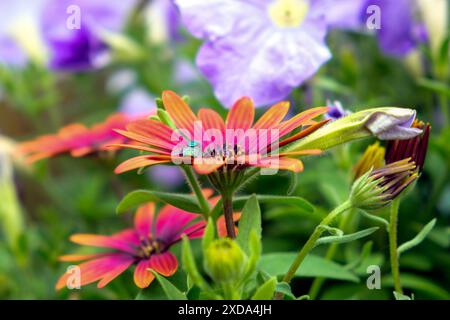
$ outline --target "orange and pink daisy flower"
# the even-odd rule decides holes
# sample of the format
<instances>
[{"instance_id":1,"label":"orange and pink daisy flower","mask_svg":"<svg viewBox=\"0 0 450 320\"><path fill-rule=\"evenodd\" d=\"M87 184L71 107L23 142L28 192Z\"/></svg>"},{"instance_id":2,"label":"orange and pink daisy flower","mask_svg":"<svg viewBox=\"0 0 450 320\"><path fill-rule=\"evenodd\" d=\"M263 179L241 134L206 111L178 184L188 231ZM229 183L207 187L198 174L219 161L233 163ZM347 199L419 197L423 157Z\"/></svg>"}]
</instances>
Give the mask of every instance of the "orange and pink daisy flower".
<instances>
[{"instance_id":1,"label":"orange and pink daisy flower","mask_svg":"<svg viewBox=\"0 0 450 320\"><path fill-rule=\"evenodd\" d=\"M126 130L115 130L119 133L137 144L114 144L113 147L135 149L149 153L129 159L118 166L114 172L120 173L139 168L160 164L192 164L196 172L200 174L210 174L218 170L240 170L248 167L271 168L299 172L303 170L303 165L297 156L319 154L321 150L305 150L294 152L281 152L280 148L288 144L305 137L325 124L327 120L316 122L315 118L327 112L328 107L320 107L307 110L285 121L289 108L289 102L281 102L271 107L259 120L254 123L255 109L253 102L250 98L244 97L238 100L231 109L225 121L217 112L211 109L201 108L196 115L184 100L172 91L164 91L162 95L162 101L173 125L165 123L159 119L141 119L133 121L126 126ZM290 136L297 128L303 129Z\"/></svg>"},{"instance_id":2,"label":"orange and pink daisy flower","mask_svg":"<svg viewBox=\"0 0 450 320\"><path fill-rule=\"evenodd\" d=\"M124 114L119 113L109 116L104 122L96 124L89 128L82 124L78 123L70 124L60 129L58 133L40 136L33 140L24 142L19 145L19 153L23 155L28 162L32 163L42 159L48 158L65 153L69 153L74 157L81 157L91 153L103 151L108 151L112 150L106 146L116 143L125 143L127 139L113 130L116 129L125 129L126 126L132 119Z\"/></svg>"},{"instance_id":3,"label":"orange and pink daisy flower","mask_svg":"<svg viewBox=\"0 0 450 320\"><path fill-rule=\"evenodd\" d=\"M131 266L136 265L134 272L134 282L140 288L148 287L155 277L150 269L166 277L173 275L178 270L178 261L175 255L169 251L172 246L181 240L183 235L193 239L201 237L206 226L205 219L198 220L199 214L190 213L169 205L164 206L155 218L155 205L150 202L138 208L134 218L134 228L126 229L110 236L91 234L75 234L70 237L71 241L81 245L113 249L111 252L106 252L90 254L73 254L61 256L60 261L73 262L85 261L79 264L80 272L80 285L83 286L98 281L97 287L102 288L121 274ZM217 221L217 229L219 236L226 236L225 218L221 216ZM61 289L67 286L71 273L65 273L57 282L56 289ZM206 188L203 193L209 198L212 194L212 190ZM212 205L217 203L219 197L213 197L209 200ZM238 221L240 213L233 213L233 220Z\"/></svg>"}]
</instances>

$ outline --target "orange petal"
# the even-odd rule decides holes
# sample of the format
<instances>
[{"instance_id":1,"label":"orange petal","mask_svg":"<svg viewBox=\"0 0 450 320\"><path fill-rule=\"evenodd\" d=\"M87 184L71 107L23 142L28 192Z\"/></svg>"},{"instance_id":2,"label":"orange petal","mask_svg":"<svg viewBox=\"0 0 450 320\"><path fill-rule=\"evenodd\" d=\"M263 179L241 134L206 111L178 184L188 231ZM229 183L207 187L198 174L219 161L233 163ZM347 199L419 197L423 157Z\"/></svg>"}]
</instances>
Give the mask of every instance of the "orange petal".
<instances>
[{"instance_id":1,"label":"orange petal","mask_svg":"<svg viewBox=\"0 0 450 320\"><path fill-rule=\"evenodd\" d=\"M147 203L147 204L140 206L137 211L135 215L134 222L135 228L138 233L139 236L144 238L148 238L150 236L152 227L155 209L155 207L154 203Z\"/></svg>"},{"instance_id":2,"label":"orange petal","mask_svg":"<svg viewBox=\"0 0 450 320\"><path fill-rule=\"evenodd\" d=\"M273 158L264 158L266 159L261 159L259 163L254 166L264 168L269 168L279 170L287 170L295 172L300 172L304 170L303 164L299 159L287 158L278 158L278 160L277 160Z\"/></svg>"},{"instance_id":3,"label":"orange petal","mask_svg":"<svg viewBox=\"0 0 450 320\"><path fill-rule=\"evenodd\" d=\"M133 263L133 259L129 259L128 261L123 261L120 263L118 263L113 267L105 274L103 276L97 285L98 288L102 288L105 286L126 270Z\"/></svg>"},{"instance_id":4,"label":"orange petal","mask_svg":"<svg viewBox=\"0 0 450 320\"><path fill-rule=\"evenodd\" d=\"M137 265L134 272L134 281L136 285L140 288L144 288L148 287L155 277L153 273L147 269L151 268L150 267L150 259L144 259L146 260L141 260Z\"/></svg>"},{"instance_id":5,"label":"orange petal","mask_svg":"<svg viewBox=\"0 0 450 320\"><path fill-rule=\"evenodd\" d=\"M290 143L297 140L302 139L302 138L307 136L321 127L330 121L332 119L325 119L325 120L318 122L316 122L307 128L285 139L279 143L279 147L281 147Z\"/></svg>"},{"instance_id":6,"label":"orange petal","mask_svg":"<svg viewBox=\"0 0 450 320\"><path fill-rule=\"evenodd\" d=\"M289 101L284 101L276 104L269 108L268 111L263 114L255 124L253 127L255 129L269 129L274 127L278 125L285 117L288 112L290 105Z\"/></svg>"},{"instance_id":7,"label":"orange petal","mask_svg":"<svg viewBox=\"0 0 450 320\"><path fill-rule=\"evenodd\" d=\"M163 123L159 121L151 119L139 119L132 122L127 125L127 131L138 134L146 137L150 137L154 138L159 139L168 143L169 144L173 144L178 141L179 135L174 130Z\"/></svg>"},{"instance_id":8,"label":"orange petal","mask_svg":"<svg viewBox=\"0 0 450 320\"><path fill-rule=\"evenodd\" d=\"M194 158L193 169L199 174L209 174L223 166L224 164L223 160L221 160L210 158L204 159L206 158Z\"/></svg>"},{"instance_id":9,"label":"orange petal","mask_svg":"<svg viewBox=\"0 0 450 320\"><path fill-rule=\"evenodd\" d=\"M118 174L129 171L135 169L149 166L157 164L169 163L171 162L170 157L167 159L160 160L156 160L149 158L151 156L146 155L144 156L139 156L129 159L117 166L114 171L117 175Z\"/></svg>"},{"instance_id":10,"label":"orange petal","mask_svg":"<svg viewBox=\"0 0 450 320\"><path fill-rule=\"evenodd\" d=\"M114 131L125 137L131 140L136 141L141 143L159 148L164 149L169 152L171 152L175 145L174 143L170 143L164 140L150 136L145 136L131 132L123 130L118 130L118 129Z\"/></svg>"},{"instance_id":11,"label":"orange petal","mask_svg":"<svg viewBox=\"0 0 450 320\"><path fill-rule=\"evenodd\" d=\"M70 237L71 241L78 244L83 245L98 247L112 248L115 249L120 250L125 252L134 253L134 249L132 244L121 239L118 239L113 236L109 236L92 234L75 234Z\"/></svg>"},{"instance_id":12,"label":"orange petal","mask_svg":"<svg viewBox=\"0 0 450 320\"><path fill-rule=\"evenodd\" d=\"M197 119L195 115L191 109L184 100L172 91L164 91L162 94L162 98L164 106L166 110L169 114L178 129L185 129L189 130L189 132L193 133L193 124Z\"/></svg>"},{"instance_id":13,"label":"orange petal","mask_svg":"<svg viewBox=\"0 0 450 320\"><path fill-rule=\"evenodd\" d=\"M71 152L70 152L72 157L82 157L94 151L94 149L93 148L89 146L84 146L86 147L83 147L71 150Z\"/></svg>"},{"instance_id":14,"label":"orange petal","mask_svg":"<svg viewBox=\"0 0 450 320\"><path fill-rule=\"evenodd\" d=\"M177 259L173 254L169 252L164 252L166 253L152 255L150 259L150 268L154 270L160 274L167 277L173 275L176 271L178 267L178 263Z\"/></svg>"},{"instance_id":15,"label":"orange petal","mask_svg":"<svg viewBox=\"0 0 450 320\"><path fill-rule=\"evenodd\" d=\"M133 263L134 259L133 257L128 255L115 253L116 254L110 254L104 257L92 260L82 263L78 265L79 269L80 283L78 283L82 286L92 283L104 277L110 278L109 273L120 270L122 272ZM60 277L55 286L57 290L61 289L67 286L68 280L77 274L71 273L66 272L65 274Z\"/></svg>"},{"instance_id":16,"label":"orange petal","mask_svg":"<svg viewBox=\"0 0 450 320\"><path fill-rule=\"evenodd\" d=\"M137 150L154 153L166 155L170 155L170 153L168 151L160 149L154 148L149 147L135 144L110 144L106 146L108 149L113 148L111 149L118 148L125 148Z\"/></svg>"},{"instance_id":17,"label":"orange petal","mask_svg":"<svg viewBox=\"0 0 450 320\"><path fill-rule=\"evenodd\" d=\"M232 107L228 114L226 122L226 129L241 129L245 130L249 129L252 125L254 120L255 110L254 105L252 99L247 97L243 97L236 101Z\"/></svg>"},{"instance_id":18,"label":"orange petal","mask_svg":"<svg viewBox=\"0 0 450 320\"><path fill-rule=\"evenodd\" d=\"M315 108L309 109L299 114L288 120L281 123L278 127L280 131L279 134L279 138L289 133L308 122L310 120L318 116L327 112L329 108L327 107L317 107Z\"/></svg>"},{"instance_id":19,"label":"orange petal","mask_svg":"<svg viewBox=\"0 0 450 320\"><path fill-rule=\"evenodd\" d=\"M223 134L225 131L225 124L221 116L215 111L211 109L209 109L201 108L198 112L198 117L202 124L205 131L209 129L215 129L220 130Z\"/></svg>"},{"instance_id":20,"label":"orange petal","mask_svg":"<svg viewBox=\"0 0 450 320\"><path fill-rule=\"evenodd\" d=\"M100 257L108 253L96 253L94 254L73 254L65 255L58 257L59 262L60 261L67 262L73 262L87 260Z\"/></svg>"}]
</instances>

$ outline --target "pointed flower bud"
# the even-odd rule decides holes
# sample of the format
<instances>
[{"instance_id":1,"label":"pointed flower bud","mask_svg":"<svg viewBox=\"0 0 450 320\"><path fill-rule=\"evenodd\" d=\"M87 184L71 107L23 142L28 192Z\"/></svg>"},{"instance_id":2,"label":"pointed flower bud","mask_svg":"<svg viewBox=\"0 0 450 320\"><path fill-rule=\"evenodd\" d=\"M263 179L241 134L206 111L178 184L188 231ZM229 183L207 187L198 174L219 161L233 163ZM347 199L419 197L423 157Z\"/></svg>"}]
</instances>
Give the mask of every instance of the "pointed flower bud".
<instances>
[{"instance_id":1,"label":"pointed flower bud","mask_svg":"<svg viewBox=\"0 0 450 320\"><path fill-rule=\"evenodd\" d=\"M204 253L205 265L205 269L209 276L217 283L233 283L240 280L243 276L245 272L248 259L246 255L235 241L228 238L223 238L214 241L208 246Z\"/></svg>"},{"instance_id":2,"label":"pointed flower bud","mask_svg":"<svg viewBox=\"0 0 450 320\"><path fill-rule=\"evenodd\" d=\"M374 136L382 140L397 140L411 139L422 133L421 129L412 127L416 115L416 111L412 109L392 107L381 107L360 111L333 121L319 129L305 138L294 144L287 150L292 151L297 151L309 149L318 149L325 150L346 142L367 137Z\"/></svg>"},{"instance_id":3,"label":"pointed flower bud","mask_svg":"<svg viewBox=\"0 0 450 320\"><path fill-rule=\"evenodd\" d=\"M382 207L388 204L413 182L417 179L418 175L416 171L416 165L409 158L392 163L378 169L368 171L355 181L352 187L350 195L350 200L353 206L365 210L374 210Z\"/></svg>"}]
</instances>

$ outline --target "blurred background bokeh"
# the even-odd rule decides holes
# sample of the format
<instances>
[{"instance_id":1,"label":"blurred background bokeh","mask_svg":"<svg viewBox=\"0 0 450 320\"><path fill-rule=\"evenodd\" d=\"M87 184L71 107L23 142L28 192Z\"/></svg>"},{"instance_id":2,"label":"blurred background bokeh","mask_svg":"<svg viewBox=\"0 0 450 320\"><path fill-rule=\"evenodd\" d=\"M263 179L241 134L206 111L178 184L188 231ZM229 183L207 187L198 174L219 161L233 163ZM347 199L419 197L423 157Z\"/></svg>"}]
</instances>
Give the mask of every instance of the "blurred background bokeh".
<instances>
[{"instance_id":1,"label":"blurred background bokeh","mask_svg":"<svg viewBox=\"0 0 450 320\"><path fill-rule=\"evenodd\" d=\"M16 153L17 144L45 134L54 133L67 124L81 123L87 126L102 122L111 114L122 112L130 116L151 113L162 90L169 89L190 97L190 104L194 109L207 106L225 114L229 99L221 83L228 76L219 72L211 76L211 70L222 64L232 69L237 80L242 77L251 81L247 73L259 70L233 67L244 63L221 53L206 67L199 53L219 43L195 32L196 14L188 4L177 6L172 0L89 0L0 0L0 298L5 299L133 299L138 292L132 281L131 271L103 289L90 285L81 290L56 292L53 285L68 265L58 261L58 256L76 249L68 240L70 234L78 232L108 234L124 228L131 222L131 214L117 215L114 208L126 193L139 188L189 192L182 175L175 167L154 167L139 175L133 172L115 176L112 169L132 153L100 152L76 159L67 154L29 164ZM325 33L320 44L329 50L330 56L313 67L299 70L310 72L309 76L282 90L281 95L292 102L292 112L338 102L349 112L377 106L397 106L417 109L419 119L433 125L425 169L418 183L402 202L399 220L399 242L409 240L432 218L437 217L437 224L424 242L401 257L402 282L407 292L413 292L416 299L450 299L450 129L449 0L359 1L313 1L322 3L330 15L349 14L338 21L352 22L347 25L332 23L316 26ZM338 147L322 156L305 159L305 170L296 177L297 185L289 174L259 178L240 192L268 194L295 194L306 198L318 208L313 216L290 207L266 204L262 207L264 252L296 251L327 211L346 199L353 175L352 168L368 144L374 142L369 140ZM360 281L329 280L324 285L319 297L323 299L392 299L386 231L381 229L370 237L340 247L335 260L359 277ZM368 290L366 286L366 265L379 264L382 269L382 290ZM241 31L223 37L239 46L252 48L252 37ZM221 3L214 8L199 8L197 14L220 12L210 21L232 19L233 10L219 10ZM373 4L381 8L381 29L369 28L368 18L375 13L366 9ZM294 281L294 293L299 295L308 291L313 279L305 277ZM246 61L252 64L272 64L274 60L265 61L257 49ZM273 100L253 97L260 102L258 112L262 113ZM315 49L299 43L296 50L313 54ZM77 8L81 8L81 28L75 31ZM351 225L372 226L372 222L360 218ZM269 90L276 85L267 80L264 89ZM259 89L245 86L250 96ZM296 63L281 55L285 64ZM287 70L282 79L289 77L294 70ZM317 248L315 254L322 255L325 249ZM277 46L289 48L282 40ZM371 241L371 250L362 250Z\"/></svg>"}]
</instances>

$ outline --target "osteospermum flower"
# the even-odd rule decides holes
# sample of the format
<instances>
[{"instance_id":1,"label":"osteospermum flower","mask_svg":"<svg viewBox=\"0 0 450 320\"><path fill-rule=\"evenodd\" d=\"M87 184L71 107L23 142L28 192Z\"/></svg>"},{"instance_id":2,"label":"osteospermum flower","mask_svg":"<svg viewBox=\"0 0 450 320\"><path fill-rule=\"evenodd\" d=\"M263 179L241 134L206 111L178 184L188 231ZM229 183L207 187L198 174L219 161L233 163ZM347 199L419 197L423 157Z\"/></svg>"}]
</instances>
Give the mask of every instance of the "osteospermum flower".
<instances>
[{"instance_id":1,"label":"osteospermum flower","mask_svg":"<svg viewBox=\"0 0 450 320\"><path fill-rule=\"evenodd\" d=\"M175 0L180 9L182 20L188 31L205 42L198 53L196 63L204 75L212 84L216 96L224 106L230 107L239 97L246 96L254 97L256 106L269 104L285 98L292 89L311 77L332 56L324 41L329 26L342 26L359 16L360 6L351 5L357 0L332 1L328 0L280 0L268 1L240 0Z\"/></svg>"},{"instance_id":2,"label":"osteospermum flower","mask_svg":"<svg viewBox=\"0 0 450 320\"><path fill-rule=\"evenodd\" d=\"M89 128L79 123L70 124L60 129L58 133L41 136L33 140L21 143L18 148L20 153L25 156L26 160L31 163L42 159L52 157L59 154L65 153L69 153L74 157L80 157L95 152L107 150L106 146L115 143L124 143L127 139L115 132L114 129L125 128L126 124L130 122L130 118L124 114L118 113L107 118L105 122L97 124Z\"/></svg>"},{"instance_id":3,"label":"osteospermum flower","mask_svg":"<svg viewBox=\"0 0 450 320\"><path fill-rule=\"evenodd\" d=\"M134 272L134 283L141 288L146 288L154 279L154 275L149 268L164 276L172 276L178 268L178 259L168 250L176 243L180 241L184 234L191 239L202 237L206 224L204 220L196 221L199 215L187 212L169 205L164 206L155 218L155 207L153 203L146 203L137 210L134 220L134 228L127 229L109 236L90 234L76 234L71 236L71 241L82 245L112 249L112 251L92 254L72 254L59 257L61 261L72 262L85 261L78 265L80 269L80 286L86 285L98 281L97 287L102 288L108 284L132 265L136 265ZM57 281L56 288L61 289L66 286L71 275L67 272ZM217 222L218 235L222 236L226 234L224 220L222 216ZM206 196L211 194L210 190L203 190ZM239 214L235 213L235 221L239 220ZM217 201L212 198L212 202Z\"/></svg>"},{"instance_id":4,"label":"osteospermum flower","mask_svg":"<svg viewBox=\"0 0 450 320\"><path fill-rule=\"evenodd\" d=\"M254 124L255 109L252 100L246 97L239 99L231 109L225 121L218 113L210 109L200 109L196 116L185 101L173 92L165 91L162 95L163 104L174 126L172 127L156 119L143 119L134 121L128 124L126 130L115 130L127 138L140 144L131 145L127 144L112 145L116 147L136 149L150 153L127 160L116 168L115 172L120 173L157 164L185 164L192 165L198 174L209 174L219 171L228 171L239 172L248 167L271 168L298 172L303 170L303 165L301 161L291 157L300 155L319 154L321 150L304 150L300 152L274 154L279 148L304 137L322 126L326 121L316 122L311 120L327 111L326 107L314 108L303 112L288 120L283 121L289 109L289 102L282 102L274 105ZM307 128L289 137L286 137L296 129L307 124Z\"/></svg>"}]
</instances>

